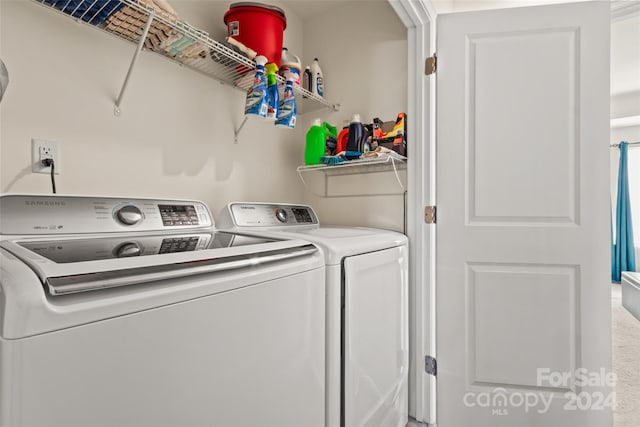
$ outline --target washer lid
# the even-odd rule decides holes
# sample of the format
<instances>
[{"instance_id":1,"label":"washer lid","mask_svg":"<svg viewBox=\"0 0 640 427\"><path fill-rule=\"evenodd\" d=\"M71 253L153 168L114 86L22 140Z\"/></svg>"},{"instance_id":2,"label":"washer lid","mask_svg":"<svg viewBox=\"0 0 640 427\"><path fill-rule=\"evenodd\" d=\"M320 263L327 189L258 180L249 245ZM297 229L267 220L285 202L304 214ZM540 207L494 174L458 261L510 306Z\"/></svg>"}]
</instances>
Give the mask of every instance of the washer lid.
<instances>
[{"instance_id":1,"label":"washer lid","mask_svg":"<svg viewBox=\"0 0 640 427\"><path fill-rule=\"evenodd\" d=\"M246 269L250 271L259 265L310 255L318 250L312 245L301 240L268 238L234 233L210 232L179 235L169 234L105 236L91 238L73 237L50 239L36 238L1 241L0 246L19 258L33 270L48 289L50 295L62 295L192 276L221 271Z\"/></svg>"},{"instance_id":2,"label":"washer lid","mask_svg":"<svg viewBox=\"0 0 640 427\"><path fill-rule=\"evenodd\" d=\"M386 230L356 227L320 227L318 228L309 228L299 229L294 232L286 231L278 234L293 238L297 238L311 242L320 247L324 253L326 265L331 265L340 264L345 257L352 256L377 251L408 244L408 240L406 236L400 233Z\"/></svg>"},{"instance_id":3,"label":"washer lid","mask_svg":"<svg viewBox=\"0 0 640 427\"><path fill-rule=\"evenodd\" d=\"M400 233L386 230L358 227L322 227L314 210L309 206L283 203L245 202L235 202L227 205L221 212L217 220L218 228L235 231L268 233L273 236L285 236L309 241L318 245L323 249L327 266L340 264L344 257L382 250L408 244L406 236Z\"/></svg>"}]
</instances>

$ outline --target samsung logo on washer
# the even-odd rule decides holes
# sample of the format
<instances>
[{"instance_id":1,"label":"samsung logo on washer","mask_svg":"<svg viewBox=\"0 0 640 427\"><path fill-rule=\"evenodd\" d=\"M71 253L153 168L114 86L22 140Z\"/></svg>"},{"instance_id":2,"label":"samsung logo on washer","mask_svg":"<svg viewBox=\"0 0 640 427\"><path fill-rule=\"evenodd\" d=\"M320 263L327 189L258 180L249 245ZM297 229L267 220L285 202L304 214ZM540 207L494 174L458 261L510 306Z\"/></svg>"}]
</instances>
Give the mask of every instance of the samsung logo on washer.
<instances>
[{"instance_id":1,"label":"samsung logo on washer","mask_svg":"<svg viewBox=\"0 0 640 427\"><path fill-rule=\"evenodd\" d=\"M45 206L49 207L49 206L53 207L58 206L66 206L66 202L62 201L51 201L31 200L27 200L23 203L28 206Z\"/></svg>"}]
</instances>

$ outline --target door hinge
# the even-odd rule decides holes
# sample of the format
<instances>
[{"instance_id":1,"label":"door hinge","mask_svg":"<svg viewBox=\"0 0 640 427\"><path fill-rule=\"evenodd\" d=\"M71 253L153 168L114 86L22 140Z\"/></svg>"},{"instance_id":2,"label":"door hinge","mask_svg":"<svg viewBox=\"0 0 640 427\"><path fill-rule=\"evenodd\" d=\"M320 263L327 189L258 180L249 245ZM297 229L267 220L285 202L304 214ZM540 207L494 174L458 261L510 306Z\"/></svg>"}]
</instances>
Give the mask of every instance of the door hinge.
<instances>
[{"instance_id":1,"label":"door hinge","mask_svg":"<svg viewBox=\"0 0 640 427\"><path fill-rule=\"evenodd\" d=\"M437 376L437 362L435 358L431 356L427 355L425 357L425 372L430 375Z\"/></svg>"},{"instance_id":2,"label":"door hinge","mask_svg":"<svg viewBox=\"0 0 640 427\"><path fill-rule=\"evenodd\" d=\"M429 75L434 74L437 70L437 56L435 52L432 57L430 57L426 58L425 63L425 75Z\"/></svg>"},{"instance_id":3,"label":"door hinge","mask_svg":"<svg viewBox=\"0 0 640 427\"><path fill-rule=\"evenodd\" d=\"M435 224L436 222L436 206L426 206L425 209L425 223L430 224Z\"/></svg>"}]
</instances>

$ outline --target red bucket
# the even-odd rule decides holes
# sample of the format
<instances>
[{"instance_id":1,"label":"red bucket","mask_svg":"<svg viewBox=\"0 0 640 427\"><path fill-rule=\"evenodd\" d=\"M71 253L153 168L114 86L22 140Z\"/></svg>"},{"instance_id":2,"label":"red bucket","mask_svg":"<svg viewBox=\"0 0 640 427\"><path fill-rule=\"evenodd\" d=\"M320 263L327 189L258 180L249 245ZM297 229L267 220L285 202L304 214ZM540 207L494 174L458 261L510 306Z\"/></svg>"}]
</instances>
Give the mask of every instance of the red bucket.
<instances>
[{"instance_id":1,"label":"red bucket","mask_svg":"<svg viewBox=\"0 0 640 427\"><path fill-rule=\"evenodd\" d=\"M278 7L259 3L243 2L231 4L229 9L224 16L224 21L227 26L229 36L234 38L261 55L265 56L269 62L280 66L283 41L283 33L286 27L286 19L284 11Z\"/></svg>"}]
</instances>

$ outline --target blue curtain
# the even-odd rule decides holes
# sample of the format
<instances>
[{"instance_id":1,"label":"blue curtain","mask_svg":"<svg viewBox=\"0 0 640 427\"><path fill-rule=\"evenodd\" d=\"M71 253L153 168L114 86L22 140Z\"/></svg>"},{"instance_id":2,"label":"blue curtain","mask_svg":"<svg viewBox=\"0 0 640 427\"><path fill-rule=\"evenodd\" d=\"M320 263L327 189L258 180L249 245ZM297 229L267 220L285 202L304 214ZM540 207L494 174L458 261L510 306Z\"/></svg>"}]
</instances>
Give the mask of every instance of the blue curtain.
<instances>
[{"instance_id":1,"label":"blue curtain","mask_svg":"<svg viewBox=\"0 0 640 427\"><path fill-rule=\"evenodd\" d=\"M616 208L616 242L612 249L612 280L620 283L622 271L635 271L635 250L633 238L633 232L628 180L628 168L627 164L628 150L628 144L622 141L619 146L620 153L618 177L618 188Z\"/></svg>"}]
</instances>

